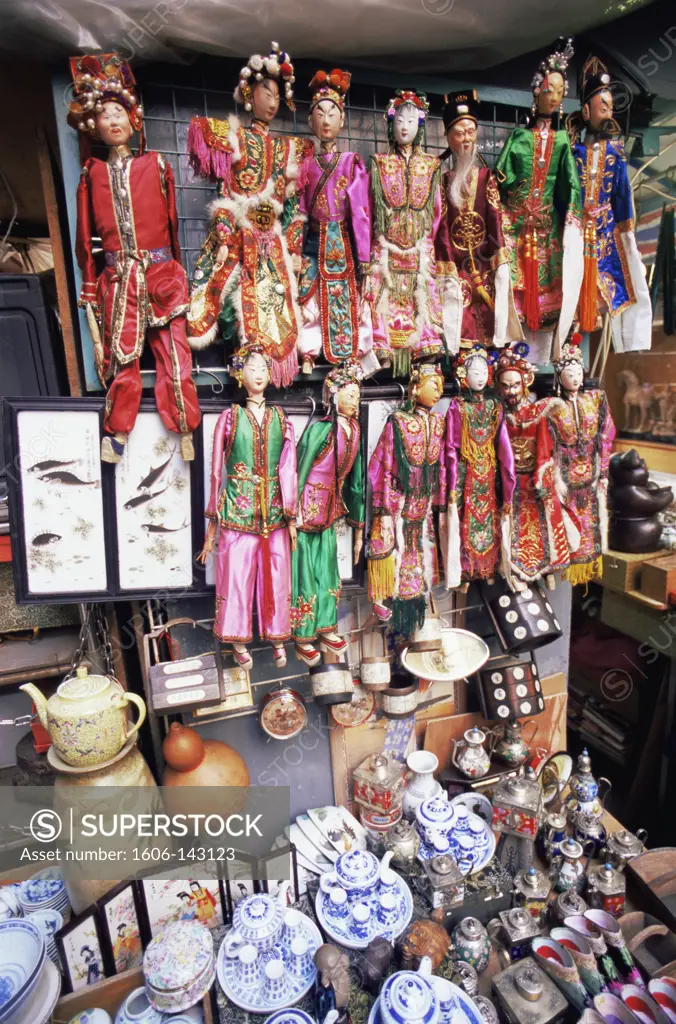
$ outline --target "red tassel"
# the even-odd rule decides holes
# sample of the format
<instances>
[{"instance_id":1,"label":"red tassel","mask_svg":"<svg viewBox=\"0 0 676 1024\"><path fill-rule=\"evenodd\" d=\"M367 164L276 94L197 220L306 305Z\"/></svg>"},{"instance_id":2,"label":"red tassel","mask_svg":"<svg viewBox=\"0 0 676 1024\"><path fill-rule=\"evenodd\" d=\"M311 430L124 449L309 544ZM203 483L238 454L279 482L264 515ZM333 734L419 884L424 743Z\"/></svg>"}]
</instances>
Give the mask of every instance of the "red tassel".
<instances>
[{"instance_id":1,"label":"red tassel","mask_svg":"<svg viewBox=\"0 0 676 1024\"><path fill-rule=\"evenodd\" d=\"M525 310L527 327L535 331L540 328L539 288L539 268L537 230L533 229L532 234L527 228L525 241L524 270Z\"/></svg>"},{"instance_id":2,"label":"red tassel","mask_svg":"<svg viewBox=\"0 0 676 1024\"><path fill-rule=\"evenodd\" d=\"M580 296L579 311L580 327L583 332L591 333L597 326L598 266L595 223L588 222L585 227L584 268L583 282Z\"/></svg>"},{"instance_id":3,"label":"red tassel","mask_svg":"<svg viewBox=\"0 0 676 1024\"><path fill-rule=\"evenodd\" d=\"M275 600L271 569L271 557L269 537L264 535L262 542L263 580L262 608L265 621L264 624L259 623L259 630L262 634L265 628L266 632L273 620L275 609Z\"/></svg>"}]
</instances>

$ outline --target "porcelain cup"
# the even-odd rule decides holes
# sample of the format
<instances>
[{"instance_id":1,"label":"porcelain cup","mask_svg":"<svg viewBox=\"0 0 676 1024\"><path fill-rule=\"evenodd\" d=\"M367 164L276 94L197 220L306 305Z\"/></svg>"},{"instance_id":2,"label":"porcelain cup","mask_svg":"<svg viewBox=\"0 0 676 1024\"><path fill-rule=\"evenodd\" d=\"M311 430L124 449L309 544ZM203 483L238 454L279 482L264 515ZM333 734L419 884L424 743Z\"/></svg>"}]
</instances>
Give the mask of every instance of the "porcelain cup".
<instances>
[{"instance_id":1,"label":"porcelain cup","mask_svg":"<svg viewBox=\"0 0 676 1024\"><path fill-rule=\"evenodd\" d=\"M279 1002L285 994L287 989L287 980L283 961L277 959L267 962L264 969L263 982L263 997L268 1004L274 1004Z\"/></svg>"},{"instance_id":2,"label":"porcelain cup","mask_svg":"<svg viewBox=\"0 0 676 1024\"><path fill-rule=\"evenodd\" d=\"M145 988L142 986L132 991L118 1011L115 1020L115 1024L161 1024L165 1016L150 1004Z\"/></svg>"},{"instance_id":3,"label":"porcelain cup","mask_svg":"<svg viewBox=\"0 0 676 1024\"><path fill-rule=\"evenodd\" d=\"M394 871L389 868L387 868L381 871L381 876L379 886L379 892L381 895L387 892L391 892L395 890L397 877Z\"/></svg>"},{"instance_id":4,"label":"porcelain cup","mask_svg":"<svg viewBox=\"0 0 676 1024\"><path fill-rule=\"evenodd\" d=\"M294 939L302 935L303 931L303 915L298 911L291 908L286 911L284 918L284 923L282 931L282 941L287 947L290 946Z\"/></svg>"},{"instance_id":5,"label":"porcelain cup","mask_svg":"<svg viewBox=\"0 0 676 1024\"><path fill-rule=\"evenodd\" d=\"M349 915L349 909L347 893L341 887L335 887L330 891L327 909L329 916L338 919L342 919Z\"/></svg>"},{"instance_id":6,"label":"porcelain cup","mask_svg":"<svg viewBox=\"0 0 676 1024\"><path fill-rule=\"evenodd\" d=\"M246 944L239 950L236 969L236 975L239 982L243 987L251 987L259 984L262 976L262 961L257 949L253 944Z\"/></svg>"},{"instance_id":7,"label":"porcelain cup","mask_svg":"<svg viewBox=\"0 0 676 1024\"><path fill-rule=\"evenodd\" d=\"M397 897L392 893L386 893L380 896L377 914L378 920L384 927L390 927L394 924L397 918Z\"/></svg>"},{"instance_id":8,"label":"porcelain cup","mask_svg":"<svg viewBox=\"0 0 676 1024\"><path fill-rule=\"evenodd\" d=\"M450 982L440 976L434 976L430 979L436 995L439 1007L439 1020L440 1024L448 1024L452 1021L453 1015L454 1003L453 990Z\"/></svg>"},{"instance_id":9,"label":"porcelain cup","mask_svg":"<svg viewBox=\"0 0 676 1024\"><path fill-rule=\"evenodd\" d=\"M469 813L467 809L464 805L456 805L456 814L454 822L454 828L461 832L469 832Z\"/></svg>"},{"instance_id":10,"label":"porcelain cup","mask_svg":"<svg viewBox=\"0 0 676 1024\"><path fill-rule=\"evenodd\" d=\"M289 959L289 972L296 977L303 978L307 977L311 972L313 968L313 961L309 946L308 940L304 936L294 939L291 945L291 955Z\"/></svg>"},{"instance_id":11,"label":"porcelain cup","mask_svg":"<svg viewBox=\"0 0 676 1024\"><path fill-rule=\"evenodd\" d=\"M368 927L371 914L370 907L363 903L357 903L352 909L352 917L353 919L352 930L356 938L360 939L364 939L368 937Z\"/></svg>"}]
</instances>

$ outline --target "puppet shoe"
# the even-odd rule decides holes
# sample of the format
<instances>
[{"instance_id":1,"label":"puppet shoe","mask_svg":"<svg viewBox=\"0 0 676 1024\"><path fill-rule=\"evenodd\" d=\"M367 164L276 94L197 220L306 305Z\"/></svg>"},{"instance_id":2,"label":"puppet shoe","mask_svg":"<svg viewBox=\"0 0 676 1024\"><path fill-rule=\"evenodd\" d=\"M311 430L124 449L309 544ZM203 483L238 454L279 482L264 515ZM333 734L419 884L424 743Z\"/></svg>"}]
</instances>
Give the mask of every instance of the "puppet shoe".
<instances>
[{"instance_id":1,"label":"puppet shoe","mask_svg":"<svg viewBox=\"0 0 676 1024\"><path fill-rule=\"evenodd\" d=\"M180 442L180 448L182 459L187 462L194 460L195 456L192 433L185 433L181 435Z\"/></svg>"},{"instance_id":2,"label":"puppet shoe","mask_svg":"<svg viewBox=\"0 0 676 1024\"><path fill-rule=\"evenodd\" d=\"M125 443L110 435L103 436L101 444L101 461L115 464L120 462L124 453L125 447Z\"/></svg>"},{"instance_id":3,"label":"puppet shoe","mask_svg":"<svg viewBox=\"0 0 676 1024\"><path fill-rule=\"evenodd\" d=\"M313 667L320 663L321 657L321 652L311 645L303 645L296 643L295 648L295 654L297 659L305 664L309 667Z\"/></svg>"},{"instance_id":4,"label":"puppet shoe","mask_svg":"<svg viewBox=\"0 0 676 1024\"><path fill-rule=\"evenodd\" d=\"M233 654L236 665L246 671L252 670L253 665L253 659L250 653L245 647L241 650L239 650L233 646Z\"/></svg>"},{"instance_id":5,"label":"puppet shoe","mask_svg":"<svg viewBox=\"0 0 676 1024\"><path fill-rule=\"evenodd\" d=\"M384 623L389 621L392 617L392 610L381 604L377 603L373 603L372 608L373 612L380 621Z\"/></svg>"},{"instance_id":6,"label":"puppet shoe","mask_svg":"<svg viewBox=\"0 0 676 1024\"><path fill-rule=\"evenodd\" d=\"M545 575L544 579L545 581L545 585L548 590L553 591L556 589L556 576L552 573Z\"/></svg>"},{"instance_id":7,"label":"puppet shoe","mask_svg":"<svg viewBox=\"0 0 676 1024\"><path fill-rule=\"evenodd\" d=\"M303 359L301 371L303 375L308 375L312 374L314 367L314 361L310 358L306 357Z\"/></svg>"},{"instance_id":8,"label":"puppet shoe","mask_svg":"<svg viewBox=\"0 0 676 1024\"><path fill-rule=\"evenodd\" d=\"M348 645L347 641L336 634L332 635L323 635L319 637L319 647L325 652L333 653L337 655L343 653L346 649Z\"/></svg>"},{"instance_id":9,"label":"puppet shoe","mask_svg":"<svg viewBox=\"0 0 676 1024\"><path fill-rule=\"evenodd\" d=\"M282 644L282 646L273 646L273 660L276 668L284 668L287 664L287 658L285 648Z\"/></svg>"}]
</instances>

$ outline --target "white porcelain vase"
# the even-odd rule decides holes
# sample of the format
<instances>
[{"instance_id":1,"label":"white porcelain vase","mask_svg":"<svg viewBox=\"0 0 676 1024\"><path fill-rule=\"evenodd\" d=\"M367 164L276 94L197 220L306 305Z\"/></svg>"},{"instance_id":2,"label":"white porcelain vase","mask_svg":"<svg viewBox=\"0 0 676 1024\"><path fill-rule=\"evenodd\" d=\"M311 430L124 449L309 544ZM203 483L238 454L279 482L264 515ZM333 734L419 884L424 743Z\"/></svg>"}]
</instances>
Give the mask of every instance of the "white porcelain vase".
<instances>
[{"instance_id":1,"label":"white porcelain vase","mask_svg":"<svg viewBox=\"0 0 676 1024\"><path fill-rule=\"evenodd\" d=\"M434 778L434 773L438 768L439 764L437 756L430 751L421 750L410 753L406 761L409 772L407 779L407 784L402 803L403 816L409 820L414 821L416 817L416 810L421 803L441 793L441 786Z\"/></svg>"}]
</instances>

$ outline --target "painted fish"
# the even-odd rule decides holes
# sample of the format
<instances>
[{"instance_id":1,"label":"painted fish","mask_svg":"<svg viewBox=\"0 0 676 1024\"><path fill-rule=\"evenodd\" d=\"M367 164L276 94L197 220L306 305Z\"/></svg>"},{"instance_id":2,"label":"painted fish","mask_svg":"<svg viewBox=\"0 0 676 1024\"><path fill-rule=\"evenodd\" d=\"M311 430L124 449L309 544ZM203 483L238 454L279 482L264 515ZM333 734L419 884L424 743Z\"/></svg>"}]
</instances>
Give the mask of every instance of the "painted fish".
<instances>
[{"instance_id":1,"label":"painted fish","mask_svg":"<svg viewBox=\"0 0 676 1024\"><path fill-rule=\"evenodd\" d=\"M179 528L168 528L161 524L160 525L150 524L142 524L141 528L149 533L165 533L178 532L187 527L188 524L187 519Z\"/></svg>"},{"instance_id":2,"label":"painted fish","mask_svg":"<svg viewBox=\"0 0 676 1024\"><path fill-rule=\"evenodd\" d=\"M54 471L40 477L40 480L53 483L58 483L71 486L99 486L99 482L82 480L74 474L67 471Z\"/></svg>"},{"instance_id":3,"label":"painted fish","mask_svg":"<svg viewBox=\"0 0 676 1024\"><path fill-rule=\"evenodd\" d=\"M45 460L30 467L27 471L29 473L41 473L74 464L77 460L62 461L56 460Z\"/></svg>"},{"instance_id":4,"label":"painted fish","mask_svg":"<svg viewBox=\"0 0 676 1024\"><path fill-rule=\"evenodd\" d=\"M44 546L58 542L62 539L61 535L49 532L45 532L38 535L32 539L31 543L36 546Z\"/></svg>"},{"instance_id":5,"label":"painted fish","mask_svg":"<svg viewBox=\"0 0 676 1024\"><path fill-rule=\"evenodd\" d=\"M153 493L146 492L142 494L134 496L126 502L124 506L125 510L131 510L162 495L169 487L164 487L163 489L157 492Z\"/></svg>"},{"instance_id":6,"label":"painted fish","mask_svg":"<svg viewBox=\"0 0 676 1024\"><path fill-rule=\"evenodd\" d=\"M151 470L145 478L140 483L136 489L140 491L148 491L160 477L169 464L176 450L176 446L175 445L166 461L156 468Z\"/></svg>"}]
</instances>

